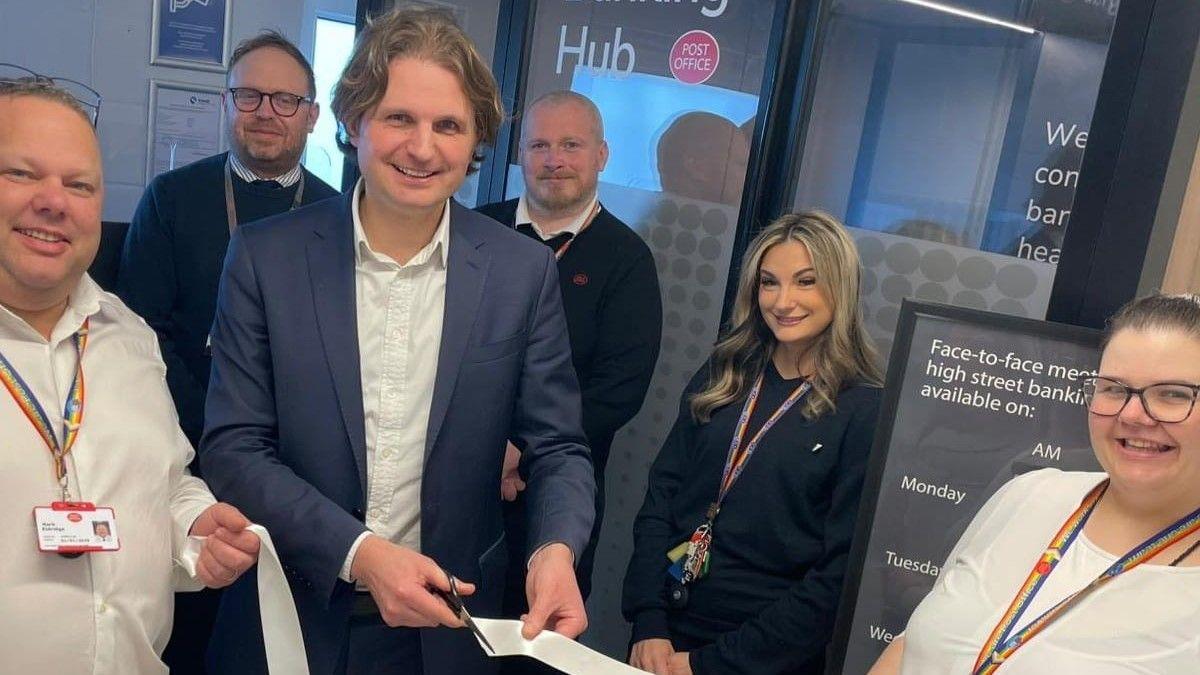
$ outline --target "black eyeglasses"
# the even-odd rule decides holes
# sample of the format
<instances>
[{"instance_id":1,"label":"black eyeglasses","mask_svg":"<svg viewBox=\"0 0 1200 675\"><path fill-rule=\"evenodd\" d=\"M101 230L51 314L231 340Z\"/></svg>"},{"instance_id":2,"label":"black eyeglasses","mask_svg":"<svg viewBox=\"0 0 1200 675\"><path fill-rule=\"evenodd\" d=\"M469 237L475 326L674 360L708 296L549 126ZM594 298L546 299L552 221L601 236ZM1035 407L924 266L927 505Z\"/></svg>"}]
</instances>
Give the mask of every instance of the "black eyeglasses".
<instances>
[{"instance_id":1,"label":"black eyeglasses","mask_svg":"<svg viewBox=\"0 0 1200 675\"><path fill-rule=\"evenodd\" d=\"M312 98L298 95L288 92L280 91L268 93L251 88L241 87L228 88L235 106L240 111L250 113L259 109L264 98L268 98L275 113L283 117L290 117L296 114L302 103L312 103Z\"/></svg>"},{"instance_id":2,"label":"black eyeglasses","mask_svg":"<svg viewBox=\"0 0 1200 675\"><path fill-rule=\"evenodd\" d=\"M41 88L45 89L56 88L68 94L84 108L93 126L97 126L101 100L100 94L90 87L80 82L67 78L46 76L19 65L8 63L0 63L0 92L10 91L19 87L31 89Z\"/></svg>"},{"instance_id":3,"label":"black eyeglasses","mask_svg":"<svg viewBox=\"0 0 1200 675\"><path fill-rule=\"evenodd\" d=\"M1088 377L1083 382L1083 395L1089 411L1100 416L1117 416L1135 394L1139 397L1142 407L1151 418L1161 423L1178 423L1188 418L1193 410L1200 389L1200 385L1170 382L1158 383L1142 388L1132 388L1114 379L1103 377Z\"/></svg>"}]
</instances>

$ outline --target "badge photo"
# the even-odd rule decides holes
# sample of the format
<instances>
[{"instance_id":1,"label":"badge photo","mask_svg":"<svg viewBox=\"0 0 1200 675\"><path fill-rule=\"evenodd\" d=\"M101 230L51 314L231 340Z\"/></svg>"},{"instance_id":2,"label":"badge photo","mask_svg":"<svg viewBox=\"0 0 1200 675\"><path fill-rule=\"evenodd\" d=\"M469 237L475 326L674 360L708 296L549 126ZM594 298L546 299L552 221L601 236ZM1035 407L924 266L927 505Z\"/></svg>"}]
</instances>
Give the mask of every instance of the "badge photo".
<instances>
[{"instance_id":1,"label":"badge photo","mask_svg":"<svg viewBox=\"0 0 1200 675\"><path fill-rule=\"evenodd\" d=\"M55 502L48 506L35 507L33 511L38 540L39 551L67 554L118 551L120 547L114 510L109 507L98 507L88 502Z\"/></svg>"}]
</instances>

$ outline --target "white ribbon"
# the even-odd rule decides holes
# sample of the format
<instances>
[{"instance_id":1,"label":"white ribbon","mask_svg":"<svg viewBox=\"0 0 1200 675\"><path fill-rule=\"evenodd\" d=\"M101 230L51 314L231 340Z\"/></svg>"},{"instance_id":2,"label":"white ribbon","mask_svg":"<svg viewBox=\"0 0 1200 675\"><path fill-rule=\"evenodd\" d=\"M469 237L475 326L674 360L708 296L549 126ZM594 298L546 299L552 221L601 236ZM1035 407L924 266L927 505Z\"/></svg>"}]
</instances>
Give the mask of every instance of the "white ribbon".
<instances>
[{"instance_id":1,"label":"white ribbon","mask_svg":"<svg viewBox=\"0 0 1200 675\"><path fill-rule=\"evenodd\" d=\"M309 671L299 620L288 584L284 576L282 566L269 534L263 526L254 524L246 528L260 538L261 544L257 566L257 581L264 646L269 673L276 675L308 675ZM194 577L204 537L189 536L188 541L180 556L180 562L186 571Z\"/></svg>"},{"instance_id":2,"label":"white ribbon","mask_svg":"<svg viewBox=\"0 0 1200 675\"><path fill-rule=\"evenodd\" d=\"M531 640L525 640L521 634L522 622L514 620L487 619L475 617L474 621L495 650L490 656L522 655L534 658L569 675L644 675L645 671L640 670L604 655L553 631L544 630ZM481 647L488 651L481 641Z\"/></svg>"}]
</instances>

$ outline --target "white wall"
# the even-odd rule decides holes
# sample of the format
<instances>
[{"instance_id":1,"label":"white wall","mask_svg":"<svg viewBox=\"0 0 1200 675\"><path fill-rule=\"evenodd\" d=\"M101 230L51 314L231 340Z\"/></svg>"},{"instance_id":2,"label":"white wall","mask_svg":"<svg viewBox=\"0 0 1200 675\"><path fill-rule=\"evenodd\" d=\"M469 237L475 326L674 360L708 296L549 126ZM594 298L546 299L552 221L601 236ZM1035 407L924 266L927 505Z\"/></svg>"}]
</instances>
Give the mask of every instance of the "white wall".
<instances>
[{"instance_id":1,"label":"white wall","mask_svg":"<svg viewBox=\"0 0 1200 675\"><path fill-rule=\"evenodd\" d=\"M97 90L102 96L99 131L105 167L106 202L103 216L105 220L128 221L145 186L149 85L150 78L222 87L225 74L149 65L152 0L0 0L0 62L16 63L40 73L79 80ZM232 4L231 46L265 28L278 30L311 54L315 11L321 8L354 15L355 0L229 0Z\"/></svg>"}]
</instances>

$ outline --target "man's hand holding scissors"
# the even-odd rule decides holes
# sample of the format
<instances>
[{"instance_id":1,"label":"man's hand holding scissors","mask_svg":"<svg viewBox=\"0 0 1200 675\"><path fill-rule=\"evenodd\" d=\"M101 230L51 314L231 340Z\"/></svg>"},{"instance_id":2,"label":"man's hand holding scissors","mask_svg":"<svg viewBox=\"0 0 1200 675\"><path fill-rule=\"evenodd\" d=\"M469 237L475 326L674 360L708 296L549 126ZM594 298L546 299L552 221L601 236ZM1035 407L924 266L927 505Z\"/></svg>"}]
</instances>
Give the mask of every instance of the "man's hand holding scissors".
<instances>
[{"instance_id":1,"label":"man's hand holding scissors","mask_svg":"<svg viewBox=\"0 0 1200 675\"><path fill-rule=\"evenodd\" d=\"M393 544L380 537L372 535L365 538L355 554L351 570L353 577L367 586L386 624L393 627L432 627L440 625L456 628L463 627L464 623L436 592L450 593L452 589L447 574L430 558L410 549ZM457 593L467 597L475 591L474 584L458 581Z\"/></svg>"}]
</instances>

